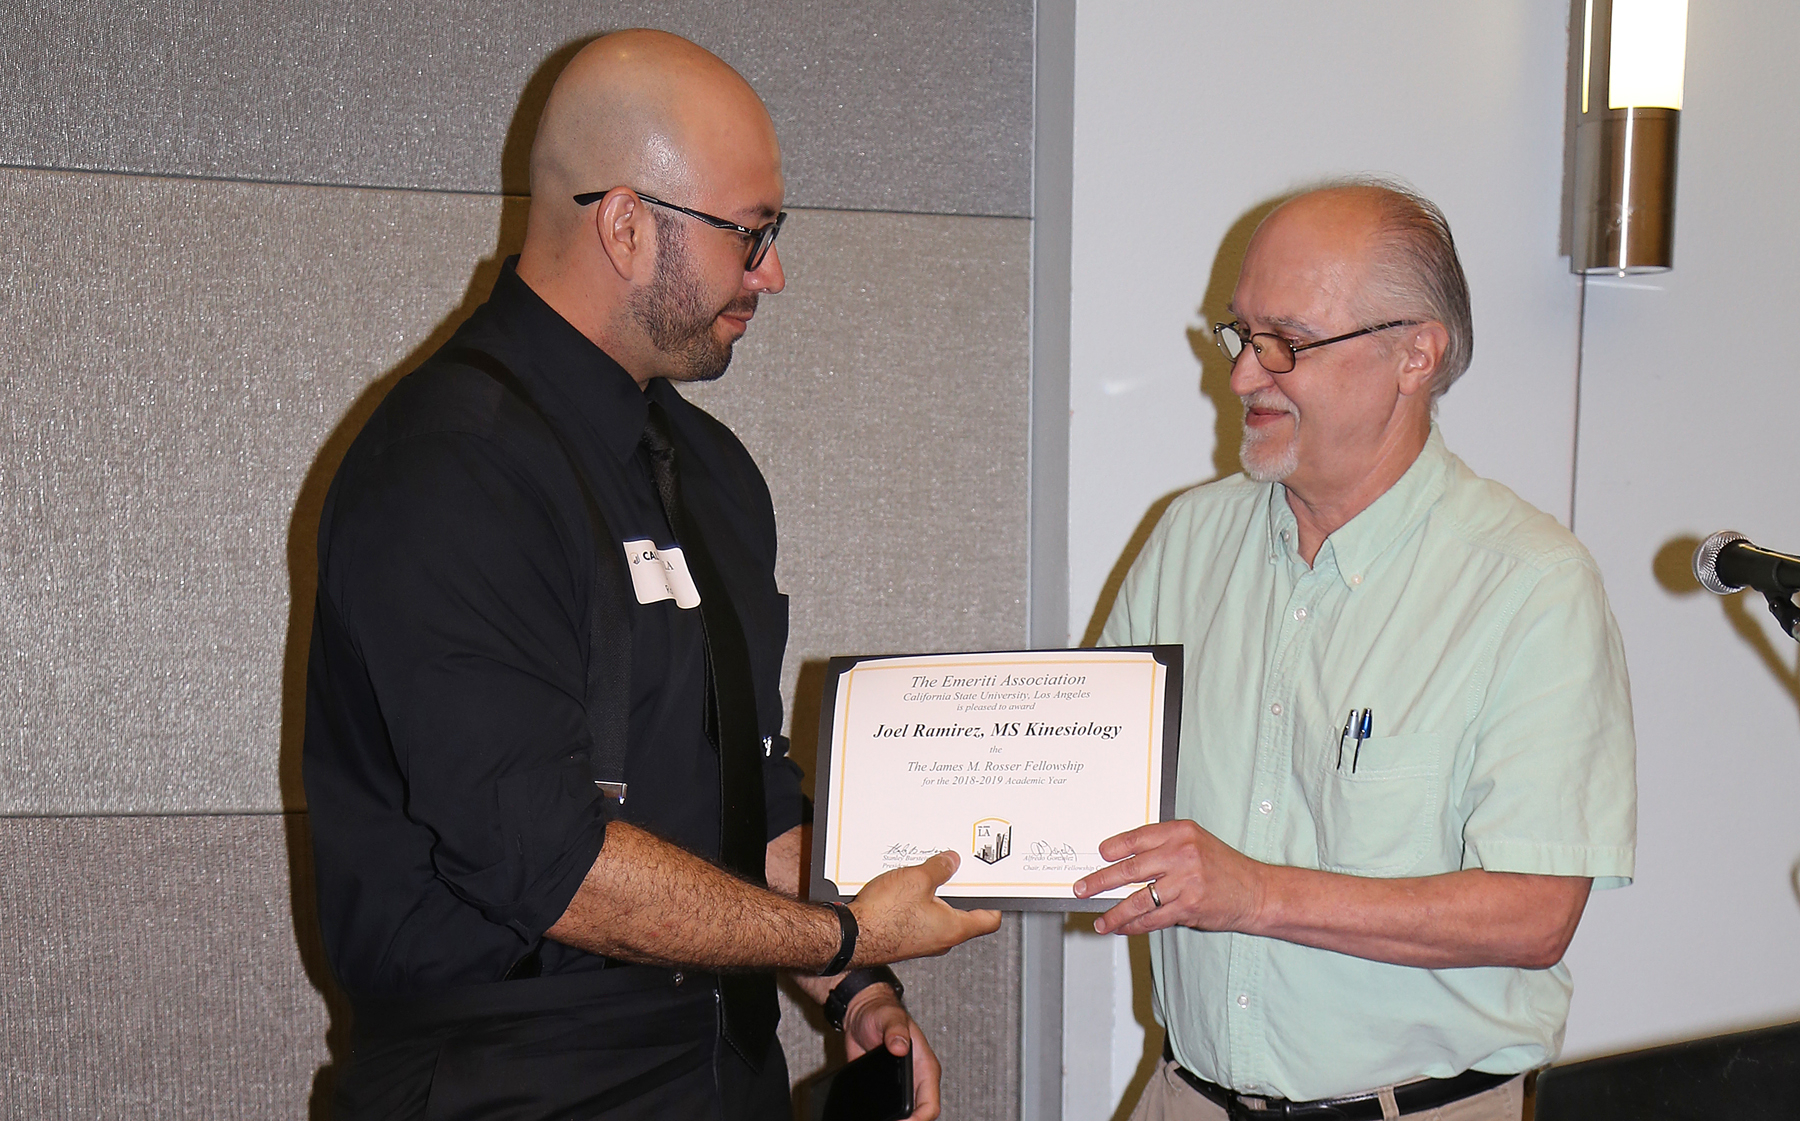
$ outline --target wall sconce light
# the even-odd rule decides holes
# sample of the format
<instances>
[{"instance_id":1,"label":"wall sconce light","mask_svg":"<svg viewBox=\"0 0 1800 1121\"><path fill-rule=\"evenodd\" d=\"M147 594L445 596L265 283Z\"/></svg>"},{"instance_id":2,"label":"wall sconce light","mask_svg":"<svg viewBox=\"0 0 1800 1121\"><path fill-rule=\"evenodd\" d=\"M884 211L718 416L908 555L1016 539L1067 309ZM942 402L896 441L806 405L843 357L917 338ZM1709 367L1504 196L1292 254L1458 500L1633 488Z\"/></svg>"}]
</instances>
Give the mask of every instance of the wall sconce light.
<instances>
[{"instance_id":1,"label":"wall sconce light","mask_svg":"<svg viewBox=\"0 0 1800 1121\"><path fill-rule=\"evenodd\" d=\"M1571 268L1576 273L1637 273L1663 271L1672 267L1678 129L1684 79L1687 0L1576 0L1586 8L1579 54L1579 95Z\"/></svg>"}]
</instances>

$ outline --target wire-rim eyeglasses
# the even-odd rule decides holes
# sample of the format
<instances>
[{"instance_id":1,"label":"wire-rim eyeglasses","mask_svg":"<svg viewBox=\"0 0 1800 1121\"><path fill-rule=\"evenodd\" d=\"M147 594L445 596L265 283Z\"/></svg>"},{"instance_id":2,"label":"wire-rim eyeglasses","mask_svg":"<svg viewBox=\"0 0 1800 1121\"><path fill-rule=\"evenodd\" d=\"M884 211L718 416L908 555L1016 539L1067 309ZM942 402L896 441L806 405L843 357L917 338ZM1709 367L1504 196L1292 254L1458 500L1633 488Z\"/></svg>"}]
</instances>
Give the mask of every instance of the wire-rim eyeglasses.
<instances>
[{"instance_id":1,"label":"wire-rim eyeglasses","mask_svg":"<svg viewBox=\"0 0 1800 1121\"><path fill-rule=\"evenodd\" d=\"M1283 374L1294 370L1297 355L1302 352L1400 326L1418 325L1421 321L1395 320L1309 343L1298 344L1273 333L1249 333L1247 326L1240 321L1213 324L1212 332L1218 346L1234 364L1247 346L1252 349L1259 364L1270 374Z\"/></svg>"}]
</instances>

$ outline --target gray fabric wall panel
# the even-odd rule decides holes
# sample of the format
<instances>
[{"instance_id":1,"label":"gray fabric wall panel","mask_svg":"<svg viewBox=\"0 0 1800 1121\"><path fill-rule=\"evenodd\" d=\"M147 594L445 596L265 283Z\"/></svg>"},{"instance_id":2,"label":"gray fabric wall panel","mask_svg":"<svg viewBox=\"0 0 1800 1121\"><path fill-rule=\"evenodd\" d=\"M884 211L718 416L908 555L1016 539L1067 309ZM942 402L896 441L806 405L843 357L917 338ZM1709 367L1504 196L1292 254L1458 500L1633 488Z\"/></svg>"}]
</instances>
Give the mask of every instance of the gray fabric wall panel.
<instances>
[{"instance_id":1,"label":"gray fabric wall panel","mask_svg":"<svg viewBox=\"0 0 1800 1121\"><path fill-rule=\"evenodd\" d=\"M285 657L291 568L309 602L312 522L343 437L342 417L367 414L370 385L441 335L469 285L524 208L496 197L321 189L0 170L0 237L12 250L0 259L0 741L0 812L55 813L212 811L298 807L297 709L288 713L287 774L278 769L285 669L290 707L299 701L298 650Z\"/></svg>"},{"instance_id":2,"label":"gray fabric wall panel","mask_svg":"<svg viewBox=\"0 0 1800 1121\"><path fill-rule=\"evenodd\" d=\"M320 961L310 883L300 867L290 884L289 837L306 844L301 815L260 817L0 819L0 1066L0 1116L24 1119L150 1118L192 1121L306 1117L315 1078L328 1061L327 1031L331 1010L307 975Z\"/></svg>"},{"instance_id":3,"label":"gray fabric wall panel","mask_svg":"<svg viewBox=\"0 0 1800 1121\"><path fill-rule=\"evenodd\" d=\"M173 812L298 808L298 709L314 518L337 454L397 371L411 367L486 291L497 255L517 239L521 207L493 198L0 171L0 234L21 250L0 263L0 575L0 813ZM783 528L782 581L795 600L788 682L829 653L1014 645L1023 641L1027 221L800 211L781 242L790 288L766 302L726 380L696 393L737 428L767 468ZM804 760L818 710L803 679L794 718Z\"/></svg>"},{"instance_id":4,"label":"gray fabric wall panel","mask_svg":"<svg viewBox=\"0 0 1800 1121\"><path fill-rule=\"evenodd\" d=\"M632 0L604 5L563 0L394 3L390 0L322 0L250 5L223 0L157 0L130 6L54 0L0 5L0 163L21 166L480 192L526 191L525 154L549 78L571 42L605 29L649 24L687 35L736 65L768 101L784 145L791 206L1012 215L1029 214L1033 6L1030 0L906 0L880 5L842 5L823 0L782 0L749 6L724 0Z\"/></svg>"}]
</instances>

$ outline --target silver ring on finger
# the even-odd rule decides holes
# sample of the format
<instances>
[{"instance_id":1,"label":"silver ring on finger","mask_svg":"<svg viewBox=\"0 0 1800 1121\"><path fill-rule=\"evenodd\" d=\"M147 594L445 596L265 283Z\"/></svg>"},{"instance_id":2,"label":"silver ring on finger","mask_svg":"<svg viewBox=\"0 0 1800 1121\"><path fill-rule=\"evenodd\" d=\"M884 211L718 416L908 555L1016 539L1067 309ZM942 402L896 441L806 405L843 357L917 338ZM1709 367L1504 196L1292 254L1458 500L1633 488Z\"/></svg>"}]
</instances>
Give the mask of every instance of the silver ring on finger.
<instances>
[{"instance_id":1,"label":"silver ring on finger","mask_svg":"<svg viewBox=\"0 0 1800 1121\"><path fill-rule=\"evenodd\" d=\"M1156 882L1153 880L1147 883L1147 890L1149 895L1152 900L1154 907L1159 908L1164 904L1156 889Z\"/></svg>"}]
</instances>

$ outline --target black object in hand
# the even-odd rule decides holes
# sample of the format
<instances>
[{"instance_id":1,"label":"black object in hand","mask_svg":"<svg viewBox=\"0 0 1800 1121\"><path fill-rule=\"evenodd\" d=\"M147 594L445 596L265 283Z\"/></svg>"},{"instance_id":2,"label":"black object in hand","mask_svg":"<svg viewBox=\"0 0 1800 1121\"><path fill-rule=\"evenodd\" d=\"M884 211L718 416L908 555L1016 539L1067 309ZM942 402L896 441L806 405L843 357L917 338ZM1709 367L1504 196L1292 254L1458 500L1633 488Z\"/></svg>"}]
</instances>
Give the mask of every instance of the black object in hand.
<instances>
[{"instance_id":1,"label":"black object in hand","mask_svg":"<svg viewBox=\"0 0 1800 1121\"><path fill-rule=\"evenodd\" d=\"M911 1115L914 1109L912 1054L895 1055L883 1045L870 1050L855 1060L814 1082L809 1096L811 1121L899 1121Z\"/></svg>"}]
</instances>

